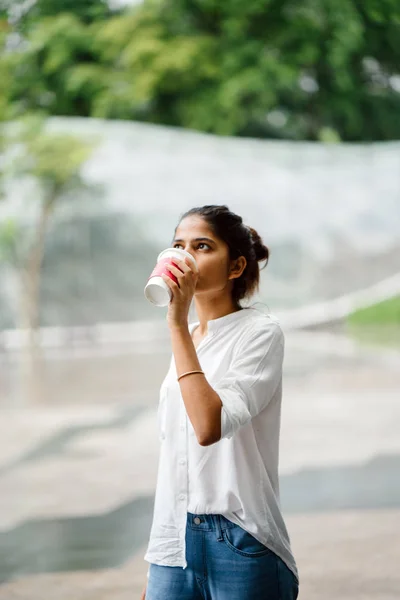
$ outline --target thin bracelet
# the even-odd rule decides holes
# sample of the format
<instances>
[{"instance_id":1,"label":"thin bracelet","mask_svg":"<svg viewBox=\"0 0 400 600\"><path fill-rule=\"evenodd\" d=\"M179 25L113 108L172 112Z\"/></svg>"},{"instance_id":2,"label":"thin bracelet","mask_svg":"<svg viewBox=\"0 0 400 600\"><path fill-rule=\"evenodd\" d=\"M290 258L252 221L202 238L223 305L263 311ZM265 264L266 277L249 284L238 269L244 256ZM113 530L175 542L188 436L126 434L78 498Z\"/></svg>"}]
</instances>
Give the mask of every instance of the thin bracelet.
<instances>
[{"instance_id":1,"label":"thin bracelet","mask_svg":"<svg viewBox=\"0 0 400 600\"><path fill-rule=\"evenodd\" d=\"M189 374L196 373L200 373L204 374L205 373L201 370L194 370L192 371L186 372L180 375L177 379L178 382L182 377L183 377Z\"/></svg>"}]
</instances>

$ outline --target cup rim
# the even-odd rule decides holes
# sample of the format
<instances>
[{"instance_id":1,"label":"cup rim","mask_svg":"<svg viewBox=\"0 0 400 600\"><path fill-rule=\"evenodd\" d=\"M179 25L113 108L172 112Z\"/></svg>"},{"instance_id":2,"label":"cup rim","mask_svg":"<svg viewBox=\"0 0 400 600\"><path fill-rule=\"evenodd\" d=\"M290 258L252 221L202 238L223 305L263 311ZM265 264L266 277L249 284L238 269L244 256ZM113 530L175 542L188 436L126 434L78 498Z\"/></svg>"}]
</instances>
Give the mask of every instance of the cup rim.
<instances>
[{"instance_id":1,"label":"cup rim","mask_svg":"<svg viewBox=\"0 0 400 600\"><path fill-rule=\"evenodd\" d=\"M196 262L192 255L185 250L174 248L167 248L162 251L159 254L157 258L157 262L161 259L164 254L168 252L172 252L178 255L182 253L191 260L197 272L198 272L198 267Z\"/></svg>"}]
</instances>

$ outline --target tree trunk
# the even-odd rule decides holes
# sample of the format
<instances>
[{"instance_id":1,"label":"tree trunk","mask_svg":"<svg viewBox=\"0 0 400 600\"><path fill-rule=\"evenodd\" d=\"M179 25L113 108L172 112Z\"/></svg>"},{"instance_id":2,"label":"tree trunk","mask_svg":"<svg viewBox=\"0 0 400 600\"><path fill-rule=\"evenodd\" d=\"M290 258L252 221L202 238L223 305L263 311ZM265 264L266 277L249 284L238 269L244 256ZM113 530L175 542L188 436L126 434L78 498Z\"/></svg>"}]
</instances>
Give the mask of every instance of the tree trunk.
<instances>
[{"instance_id":1,"label":"tree trunk","mask_svg":"<svg viewBox=\"0 0 400 600\"><path fill-rule=\"evenodd\" d=\"M22 328L27 332L26 351L21 354L22 365L21 376L23 403L40 403L43 399L43 387L42 368L43 364L40 346L37 339L37 330L39 323L39 314L41 271L44 256L45 238L49 219L53 211L55 196L43 203L38 221L33 244L24 269L21 274L21 294L20 315Z\"/></svg>"}]
</instances>

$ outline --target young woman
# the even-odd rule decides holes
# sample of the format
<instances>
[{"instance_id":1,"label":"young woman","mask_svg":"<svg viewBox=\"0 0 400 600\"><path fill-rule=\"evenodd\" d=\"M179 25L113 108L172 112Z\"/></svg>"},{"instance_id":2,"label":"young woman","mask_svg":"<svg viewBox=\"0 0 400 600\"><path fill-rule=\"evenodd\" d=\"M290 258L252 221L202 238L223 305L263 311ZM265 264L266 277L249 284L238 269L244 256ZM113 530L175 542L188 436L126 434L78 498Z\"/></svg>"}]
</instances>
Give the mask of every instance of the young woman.
<instances>
[{"instance_id":1,"label":"young woman","mask_svg":"<svg viewBox=\"0 0 400 600\"><path fill-rule=\"evenodd\" d=\"M170 368L161 386L158 413L159 422L160 454L153 519L148 548L144 557L149 563L147 588L143 592L141 600L297 600L299 583L297 568L291 549L289 536L280 509L278 467L284 337L277 320L251 307L242 307L240 301L251 296L259 287L259 261L268 261L269 251L255 230L244 225L241 217L233 213L224 205L207 205L189 210L180 219L171 246L187 250L197 261L199 272L195 273L188 260L176 261L180 268L169 266L179 283L164 277L173 294L167 313L172 349ZM193 296L199 321L188 324L188 314Z\"/></svg>"}]
</instances>

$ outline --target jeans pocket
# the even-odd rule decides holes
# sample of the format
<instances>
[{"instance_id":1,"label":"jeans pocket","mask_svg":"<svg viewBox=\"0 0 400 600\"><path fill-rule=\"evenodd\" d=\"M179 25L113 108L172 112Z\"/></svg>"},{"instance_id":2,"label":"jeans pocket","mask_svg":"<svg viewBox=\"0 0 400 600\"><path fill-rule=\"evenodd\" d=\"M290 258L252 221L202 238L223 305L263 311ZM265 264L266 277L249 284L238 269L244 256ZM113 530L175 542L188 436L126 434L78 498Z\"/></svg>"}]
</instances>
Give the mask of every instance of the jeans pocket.
<instances>
[{"instance_id":1,"label":"jeans pocket","mask_svg":"<svg viewBox=\"0 0 400 600\"><path fill-rule=\"evenodd\" d=\"M261 557L270 554L275 556L274 552L259 541L251 534L236 524L233 527L225 529L223 533L224 541L229 548L240 555L250 557Z\"/></svg>"}]
</instances>

